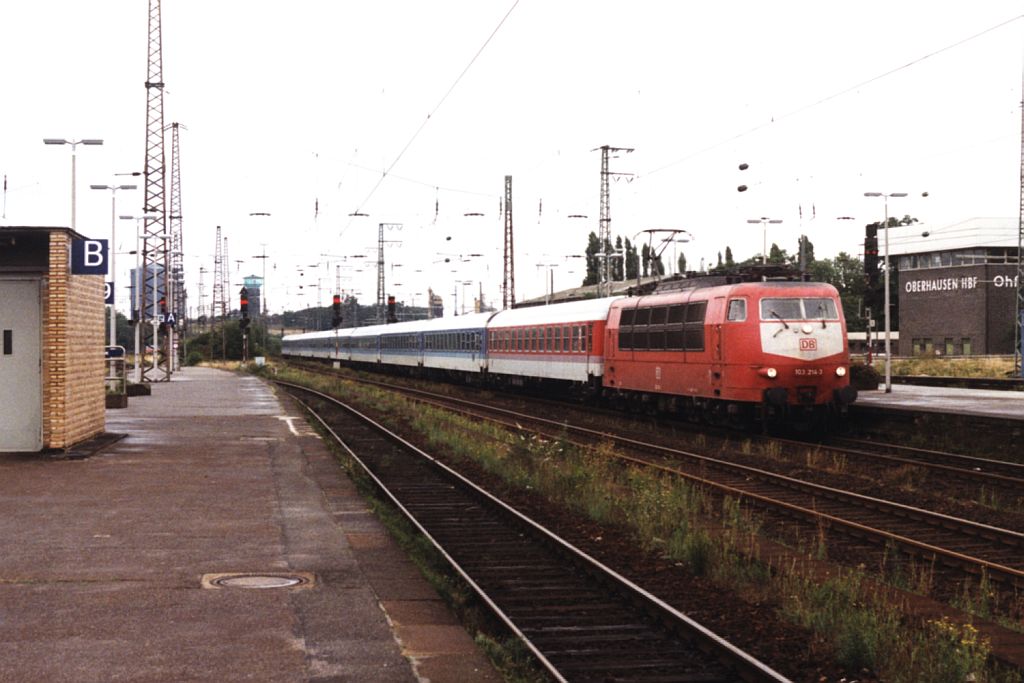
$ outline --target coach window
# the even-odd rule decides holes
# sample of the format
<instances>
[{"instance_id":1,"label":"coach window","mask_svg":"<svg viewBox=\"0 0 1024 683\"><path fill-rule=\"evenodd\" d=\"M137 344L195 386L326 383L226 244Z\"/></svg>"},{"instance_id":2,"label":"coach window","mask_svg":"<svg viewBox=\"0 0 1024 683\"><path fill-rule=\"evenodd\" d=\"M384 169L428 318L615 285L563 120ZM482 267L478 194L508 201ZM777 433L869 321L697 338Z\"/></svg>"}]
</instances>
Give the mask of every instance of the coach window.
<instances>
[{"instance_id":1,"label":"coach window","mask_svg":"<svg viewBox=\"0 0 1024 683\"><path fill-rule=\"evenodd\" d=\"M570 348L570 326L562 326L562 344L561 348L563 352L569 352Z\"/></svg>"},{"instance_id":2,"label":"coach window","mask_svg":"<svg viewBox=\"0 0 1024 683\"><path fill-rule=\"evenodd\" d=\"M583 351L587 351L588 349L592 349L593 325L589 323L586 327L586 337L584 345Z\"/></svg>"},{"instance_id":3,"label":"coach window","mask_svg":"<svg viewBox=\"0 0 1024 683\"><path fill-rule=\"evenodd\" d=\"M731 299L728 305L727 320L730 321L741 322L746 320L746 300L742 299Z\"/></svg>"},{"instance_id":4,"label":"coach window","mask_svg":"<svg viewBox=\"0 0 1024 683\"><path fill-rule=\"evenodd\" d=\"M554 335L553 350L556 352L560 352L562 349L561 335L562 327L554 327Z\"/></svg>"}]
</instances>

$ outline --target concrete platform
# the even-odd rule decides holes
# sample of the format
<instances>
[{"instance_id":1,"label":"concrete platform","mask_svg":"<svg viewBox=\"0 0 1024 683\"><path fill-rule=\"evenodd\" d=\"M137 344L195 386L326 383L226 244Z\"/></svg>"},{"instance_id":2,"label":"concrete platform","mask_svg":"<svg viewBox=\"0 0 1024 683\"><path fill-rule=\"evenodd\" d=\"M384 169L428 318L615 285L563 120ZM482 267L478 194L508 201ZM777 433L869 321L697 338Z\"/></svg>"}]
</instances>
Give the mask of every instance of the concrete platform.
<instances>
[{"instance_id":1,"label":"concrete platform","mask_svg":"<svg viewBox=\"0 0 1024 683\"><path fill-rule=\"evenodd\" d=\"M1020 420L1024 421L1024 392L919 386L902 384L893 384L891 393L884 393L884 385L880 385L878 391L860 391L855 406L867 406L900 409L910 409Z\"/></svg>"},{"instance_id":2,"label":"concrete platform","mask_svg":"<svg viewBox=\"0 0 1024 683\"><path fill-rule=\"evenodd\" d=\"M0 454L0 682L47 681L288 681L499 681L499 677L425 581L383 530L314 432L259 379L210 369L186 368L167 383L153 385L152 397L132 397L128 409L107 411L107 430L128 435L84 460ZM310 584L289 588L210 587L224 573L283 574L312 578Z\"/></svg>"}]
</instances>

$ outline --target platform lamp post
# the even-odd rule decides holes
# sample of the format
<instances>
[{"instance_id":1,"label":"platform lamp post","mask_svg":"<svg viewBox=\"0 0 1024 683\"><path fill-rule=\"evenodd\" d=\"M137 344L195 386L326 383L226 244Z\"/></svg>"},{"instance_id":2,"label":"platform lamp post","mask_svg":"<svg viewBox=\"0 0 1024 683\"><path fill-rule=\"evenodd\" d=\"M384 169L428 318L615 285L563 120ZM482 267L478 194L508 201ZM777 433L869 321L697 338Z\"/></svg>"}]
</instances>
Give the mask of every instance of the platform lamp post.
<instances>
[{"instance_id":1,"label":"platform lamp post","mask_svg":"<svg viewBox=\"0 0 1024 683\"><path fill-rule=\"evenodd\" d=\"M71 229L76 230L76 148L78 144L94 146L103 145L103 139L93 139L71 140L51 138L44 138L44 144L49 145L71 145L72 150L71 159Z\"/></svg>"},{"instance_id":2,"label":"platform lamp post","mask_svg":"<svg viewBox=\"0 0 1024 683\"><path fill-rule=\"evenodd\" d=\"M109 185L91 184L90 188L94 190L111 190L111 227L110 260L110 269L112 288L115 294L112 298L110 313L110 321L109 344L112 347L116 345L116 281L115 258L116 246L115 242L116 236L116 194L118 190L137 190L137 185L121 185L113 186Z\"/></svg>"},{"instance_id":3,"label":"platform lamp post","mask_svg":"<svg viewBox=\"0 0 1024 683\"><path fill-rule=\"evenodd\" d=\"M773 219L765 217L754 219L747 219L748 224L762 224L763 228L763 239L762 262L763 265L767 265L767 260L768 256L766 242L766 233L768 224L780 224L784 221L781 219Z\"/></svg>"},{"instance_id":4,"label":"platform lamp post","mask_svg":"<svg viewBox=\"0 0 1024 683\"><path fill-rule=\"evenodd\" d=\"M884 221L883 225L884 237L883 257L884 277L883 285L884 289L884 328L885 350L885 393L891 393L891 326L890 303L890 280L888 226L888 213L887 204L888 198L903 198L909 196L904 192L891 193L865 192L864 197L883 197L884 209Z\"/></svg>"},{"instance_id":5,"label":"platform lamp post","mask_svg":"<svg viewBox=\"0 0 1024 683\"><path fill-rule=\"evenodd\" d=\"M119 215L120 220L136 220L136 260L135 277L132 281L132 313L133 317L137 314L140 318L135 320L133 383L141 383L142 379L139 347L140 345L142 308L140 299L141 295L140 291L143 283L143 275L140 271L140 222L156 220L160 217L155 214L146 214L139 216Z\"/></svg>"}]
</instances>

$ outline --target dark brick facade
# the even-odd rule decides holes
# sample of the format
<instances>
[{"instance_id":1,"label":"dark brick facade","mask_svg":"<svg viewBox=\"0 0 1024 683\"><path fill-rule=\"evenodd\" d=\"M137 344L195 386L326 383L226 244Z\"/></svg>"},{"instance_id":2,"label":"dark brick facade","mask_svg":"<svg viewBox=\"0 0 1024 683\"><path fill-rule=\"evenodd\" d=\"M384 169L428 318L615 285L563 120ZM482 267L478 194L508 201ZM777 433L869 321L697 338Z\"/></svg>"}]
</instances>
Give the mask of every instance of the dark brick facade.
<instances>
[{"instance_id":1,"label":"dark brick facade","mask_svg":"<svg viewBox=\"0 0 1024 683\"><path fill-rule=\"evenodd\" d=\"M1016 296L1016 264L989 264L918 269L899 273L899 322L900 336L897 354L903 356L925 353L964 355L1013 354Z\"/></svg>"}]
</instances>

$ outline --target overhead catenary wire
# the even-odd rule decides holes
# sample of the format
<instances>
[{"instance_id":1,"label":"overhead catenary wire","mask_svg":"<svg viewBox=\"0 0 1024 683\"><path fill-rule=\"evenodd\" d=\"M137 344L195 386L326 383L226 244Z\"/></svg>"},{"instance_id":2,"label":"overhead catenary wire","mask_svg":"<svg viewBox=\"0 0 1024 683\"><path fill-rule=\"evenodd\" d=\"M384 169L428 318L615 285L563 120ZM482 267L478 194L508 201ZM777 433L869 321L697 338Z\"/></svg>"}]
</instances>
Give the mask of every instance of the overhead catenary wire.
<instances>
[{"instance_id":1,"label":"overhead catenary wire","mask_svg":"<svg viewBox=\"0 0 1024 683\"><path fill-rule=\"evenodd\" d=\"M1024 14L1020 14L994 25L979 32L914 59L907 63L857 83L817 100L777 116L772 116L770 120L697 150L685 156L640 175L641 178L653 175L708 152L745 137L779 122L826 103L877 81L888 77L938 55L963 45L1024 18Z\"/></svg>"},{"instance_id":2,"label":"overhead catenary wire","mask_svg":"<svg viewBox=\"0 0 1024 683\"><path fill-rule=\"evenodd\" d=\"M520 2L515 0L493 30L431 111L427 115L423 121L394 159L383 172L367 196L357 207L354 213L361 213L363 208L373 196L384 180L398 163L436 113L458 85L466 74L490 43ZM351 219L341 231L339 236L343 234L351 224Z\"/></svg>"}]
</instances>

